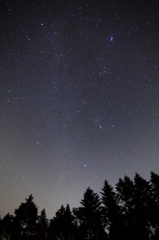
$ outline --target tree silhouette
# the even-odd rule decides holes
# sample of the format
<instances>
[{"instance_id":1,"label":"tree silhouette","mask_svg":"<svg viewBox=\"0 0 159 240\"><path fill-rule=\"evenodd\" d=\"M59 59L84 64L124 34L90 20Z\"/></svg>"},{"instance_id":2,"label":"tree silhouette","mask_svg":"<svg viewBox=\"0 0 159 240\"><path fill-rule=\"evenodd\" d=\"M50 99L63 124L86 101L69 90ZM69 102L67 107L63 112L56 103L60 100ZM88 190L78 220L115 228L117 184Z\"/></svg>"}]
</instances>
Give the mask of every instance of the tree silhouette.
<instances>
[{"instance_id":1,"label":"tree silhouette","mask_svg":"<svg viewBox=\"0 0 159 240\"><path fill-rule=\"evenodd\" d=\"M0 240L2 240L2 235L3 231L2 226L2 220L0 215Z\"/></svg>"},{"instance_id":2,"label":"tree silhouette","mask_svg":"<svg viewBox=\"0 0 159 240\"><path fill-rule=\"evenodd\" d=\"M118 204L118 201L116 193L113 191L113 187L109 184L107 180L105 180L104 185L102 189L101 196L102 194L102 201L103 205L102 208L103 222L105 227L109 232L109 236L112 240L115 239L120 239L121 232L120 234L121 226L121 219L120 208Z\"/></svg>"},{"instance_id":3,"label":"tree silhouette","mask_svg":"<svg viewBox=\"0 0 159 240\"><path fill-rule=\"evenodd\" d=\"M74 213L77 218L79 223L79 227L81 231L81 236L82 234L83 239L104 239L106 235L104 232L104 229L102 225L101 214L101 202L99 197L97 193L94 193L92 189L89 188L88 187L84 193L84 196L80 203L81 203L82 207L77 208L79 209L74 209Z\"/></svg>"},{"instance_id":4,"label":"tree silhouette","mask_svg":"<svg viewBox=\"0 0 159 240\"><path fill-rule=\"evenodd\" d=\"M8 213L2 220L0 217L0 240L80 240L155 240L159 240L159 176L152 171L150 181L145 180L137 172L133 180L126 176L118 181L116 185L116 191L114 191L112 186L105 180L103 188L101 190L101 200L98 194L94 192L91 188L87 188L81 201L81 206L73 209L73 214L68 203L65 208L63 204L50 221L47 218L45 209L42 210L38 217L38 208L33 200L33 196L31 195L15 210L13 216Z\"/></svg>"},{"instance_id":5,"label":"tree silhouette","mask_svg":"<svg viewBox=\"0 0 159 240\"><path fill-rule=\"evenodd\" d=\"M1 227L0 229L1 235L0 239L7 239L5 240L11 239L11 237L13 229L13 216L8 213L8 214L4 216L3 221L2 219L0 223Z\"/></svg>"},{"instance_id":6,"label":"tree silhouette","mask_svg":"<svg viewBox=\"0 0 159 240\"><path fill-rule=\"evenodd\" d=\"M129 177L125 176L124 179L125 180L119 179L119 181L116 185L116 189L118 194L118 198L120 202L122 209L122 218L125 224L124 237L126 240L126 238L140 240L140 239L145 240L149 239L149 236L151 232L150 229L151 225L150 224L149 212L150 200L150 184L137 173L136 172L134 179L134 183Z\"/></svg>"},{"instance_id":7,"label":"tree silhouette","mask_svg":"<svg viewBox=\"0 0 159 240\"><path fill-rule=\"evenodd\" d=\"M122 215L122 235L123 239L135 240L134 235L134 184L132 180L127 176L125 176L123 181L121 178L120 178L117 184L116 183L117 196L119 204L121 209Z\"/></svg>"},{"instance_id":8,"label":"tree silhouette","mask_svg":"<svg viewBox=\"0 0 159 240\"><path fill-rule=\"evenodd\" d=\"M70 209L70 207L68 203L66 207L66 208L62 205L58 211L56 213L54 218L50 221L49 232L49 239L69 240L74 239L75 232L74 217Z\"/></svg>"},{"instance_id":9,"label":"tree silhouette","mask_svg":"<svg viewBox=\"0 0 159 240\"><path fill-rule=\"evenodd\" d=\"M151 215L151 221L153 229L153 231L152 235L154 235L154 239L156 240L159 239L159 175L158 175L153 172L151 172L151 176L150 180L151 186L151 208L150 206L151 212L152 210L150 217Z\"/></svg>"},{"instance_id":10,"label":"tree silhouette","mask_svg":"<svg viewBox=\"0 0 159 240\"><path fill-rule=\"evenodd\" d=\"M46 216L46 212L44 208L41 212L40 217L39 215L38 220L36 226L34 227L34 231L36 232L34 236L34 239L40 240L44 240L47 239L48 233L48 220Z\"/></svg>"},{"instance_id":11,"label":"tree silhouette","mask_svg":"<svg viewBox=\"0 0 159 240\"><path fill-rule=\"evenodd\" d=\"M134 232L136 236L135 236L137 240L144 239L142 240L147 240L149 239L150 231L150 220L149 216L150 216L149 208L150 202L150 183L143 178L137 173L136 172L134 179L134 200L135 204L134 208L135 226Z\"/></svg>"},{"instance_id":12,"label":"tree silhouette","mask_svg":"<svg viewBox=\"0 0 159 240\"><path fill-rule=\"evenodd\" d=\"M35 234L35 230L34 229L36 225L38 218L38 209L36 205L33 201L33 198L32 193L27 199L26 197L26 202L21 204L18 209L15 209L15 217L14 221L15 225L15 228L17 231L18 234L20 231L20 239L26 239L27 237Z\"/></svg>"}]
</instances>

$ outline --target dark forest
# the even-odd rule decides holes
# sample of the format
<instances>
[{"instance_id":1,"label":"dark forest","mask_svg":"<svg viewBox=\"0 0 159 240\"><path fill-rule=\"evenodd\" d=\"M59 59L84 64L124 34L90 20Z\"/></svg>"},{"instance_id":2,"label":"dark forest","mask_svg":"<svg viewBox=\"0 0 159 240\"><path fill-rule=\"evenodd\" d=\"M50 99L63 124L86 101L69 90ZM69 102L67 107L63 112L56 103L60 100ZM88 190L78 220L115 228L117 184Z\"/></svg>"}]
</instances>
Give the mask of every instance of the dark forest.
<instances>
[{"instance_id":1,"label":"dark forest","mask_svg":"<svg viewBox=\"0 0 159 240\"><path fill-rule=\"evenodd\" d=\"M38 214L38 207L37 207L32 194L14 211L14 215L7 214L4 218L0 219L0 240L64 240L128 240L159 240L159 175L151 171L150 181L145 180L137 173L132 181L127 175L122 180L121 177L116 184L115 191L106 179L99 195L96 193L89 187L84 191L83 198L80 202L81 206L71 210L68 203L66 207L62 205L51 220L47 219L45 208Z\"/></svg>"}]
</instances>

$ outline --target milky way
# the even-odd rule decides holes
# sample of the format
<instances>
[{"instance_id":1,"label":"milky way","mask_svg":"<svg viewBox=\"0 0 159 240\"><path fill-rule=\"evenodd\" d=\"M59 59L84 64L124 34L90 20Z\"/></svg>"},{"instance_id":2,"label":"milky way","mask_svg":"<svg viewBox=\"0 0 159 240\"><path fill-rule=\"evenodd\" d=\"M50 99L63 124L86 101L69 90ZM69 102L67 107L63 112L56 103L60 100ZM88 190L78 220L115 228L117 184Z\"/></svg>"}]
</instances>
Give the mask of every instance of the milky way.
<instances>
[{"instance_id":1,"label":"milky way","mask_svg":"<svg viewBox=\"0 0 159 240\"><path fill-rule=\"evenodd\" d=\"M39 209L46 208L47 217L51 218L59 207L68 203L73 207L78 207L85 190L89 185L96 192L100 192L105 179L114 186L118 179L126 175L133 178L136 171L148 180L152 171L159 173L159 37L159 5L157 0L145 2L137 0L133 1L87 1L60 0L54 1L13 1L1 1L1 14L2 18L1 31L1 86L0 159L0 212L3 217L8 211L12 214L22 201L32 193Z\"/></svg>"}]
</instances>

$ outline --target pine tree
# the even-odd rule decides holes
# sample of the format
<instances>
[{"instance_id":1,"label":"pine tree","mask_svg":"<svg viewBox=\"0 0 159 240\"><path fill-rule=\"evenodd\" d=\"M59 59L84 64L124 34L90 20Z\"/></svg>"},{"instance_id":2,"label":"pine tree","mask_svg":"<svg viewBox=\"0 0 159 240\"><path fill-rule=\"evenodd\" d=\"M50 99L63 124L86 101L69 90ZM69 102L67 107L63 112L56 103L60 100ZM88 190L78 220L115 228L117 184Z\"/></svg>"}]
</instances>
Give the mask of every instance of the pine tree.
<instances>
[{"instance_id":1,"label":"pine tree","mask_svg":"<svg viewBox=\"0 0 159 240\"><path fill-rule=\"evenodd\" d=\"M116 185L117 194L118 202L120 206L121 210L121 223L122 225L121 230L122 234L121 235L123 239L124 240L126 239L133 240L135 239L134 234L134 203L134 184L132 180L127 176L126 175L122 181L121 177Z\"/></svg>"},{"instance_id":2,"label":"pine tree","mask_svg":"<svg viewBox=\"0 0 159 240\"><path fill-rule=\"evenodd\" d=\"M120 179L119 180L119 181L116 185L117 192L118 194L118 198L122 207L122 212L123 220L125 225L124 229L125 235L124 239L128 238L134 240L134 239L138 240L142 239L143 240L147 240L149 239L150 231L150 219L149 215L150 193L150 184L137 173L136 172L134 179L134 183L129 177L125 176L124 180Z\"/></svg>"},{"instance_id":3,"label":"pine tree","mask_svg":"<svg viewBox=\"0 0 159 240\"><path fill-rule=\"evenodd\" d=\"M102 189L101 196L102 194L102 204L103 202L102 210L103 220L105 227L109 232L109 235L110 239L120 239L120 235L121 225L120 227L121 219L120 208L118 204L117 197L116 193L113 191L113 187L109 184L107 180L105 180L104 185Z\"/></svg>"},{"instance_id":4,"label":"pine tree","mask_svg":"<svg viewBox=\"0 0 159 240\"><path fill-rule=\"evenodd\" d=\"M41 212L40 217L39 215L38 220L35 228L36 234L36 239L41 240L41 239L43 240L47 239L48 225L48 220L46 216L46 212L44 208Z\"/></svg>"},{"instance_id":5,"label":"pine tree","mask_svg":"<svg viewBox=\"0 0 159 240\"><path fill-rule=\"evenodd\" d=\"M4 217L0 222L0 226L1 224L0 229L0 239L4 239L8 240L11 239L12 234L13 230L13 221L14 217L8 213L8 215L7 213Z\"/></svg>"},{"instance_id":6,"label":"pine tree","mask_svg":"<svg viewBox=\"0 0 159 240\"><path fill-rule=\"evenodd\" d=\"M18 209L15 209L15 218L14 222L15 226L15 230L17 230L17 233L20 232L20 239L25 239L27 235L28 236L36 234L35 233L34 229L36 225L38 218L38 209L36 205L33 201L33 198L32 193L27 199L26 197L26 202L21 204Z\"/></svg>"},{"instance_id":7,"label":"pine tree","mask_svg":"<svg viewBox=\"0 0 159 240\"><path fill-rule=\"evenodd\" d=\"M89 188L88 187L84 193L84 196L80 203L81 203L82 207L78 208L79 209L74 209L74 213L79 220L80 235L81 234L83 238L84 239L104 239L106 236L105 232L104 234L104 229L102 225L101 212L101 202L99 197L97 193L94 193L92 189Z\"/></svg>"},{"instance_id":8,"label":"pine tree","mask_svg":"<svg viewBox=\"0 0 159 240\"><path fill-rule=\"evenodd\" d=\"M74 217L70 209L70 207L68 203L66 207L66 208L62 205L58 211L56 213L54 218L50 221L49 232L49 239L57 239L69 240L74 239L75 233Z\"/></svg>"},{"instance_id":9,"label":"pine tree","mask_svg":"<svg viewBox=\"0 0 159 240\"><path fill-rule=\"evenodd\" d=\"M151 199L152 199L150 208L151 210L151 222L153 230L154 239L156 240L159 239L159 175L158 175L153 172L151 172L151 177L150 181L151 179L150 185L151 183Z\"/></svg>"}]
</instances>

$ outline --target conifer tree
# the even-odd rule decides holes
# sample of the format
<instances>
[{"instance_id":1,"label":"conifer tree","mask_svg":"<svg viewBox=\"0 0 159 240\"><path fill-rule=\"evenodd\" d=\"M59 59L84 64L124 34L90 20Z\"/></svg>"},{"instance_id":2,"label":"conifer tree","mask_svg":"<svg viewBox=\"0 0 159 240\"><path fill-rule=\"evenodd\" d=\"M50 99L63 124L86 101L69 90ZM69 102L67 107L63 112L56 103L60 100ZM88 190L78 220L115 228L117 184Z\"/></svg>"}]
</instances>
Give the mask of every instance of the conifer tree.
<instances>
[{"instance_id":1,"label":"conifer tree","mask_svg":"<svg viewBox=\"0 0 159 240\"><path fill-rule=\"evenodd\" d=\"M151 183L151 199L152 199L150 208L151 210L151 223L152 223L154 239L156 240L159 239L159 175L153 172L151 172L150 185Z\"/></svg>"},{"instance_id":2,"label":"conifer tree","mask_svg":"<svg viewBox=\"0 0 159 240\"><path fill-rule=\"evenodd\" d=\"M42 239L43 240L47 239L48 233L48 220L46 216L46 212L44 208L41 212L40 217L39 215L38 220L35 228L36 234L36 238L40 240Z\"/></svg>"},{"instance_id":3,"label":"conifer tree","mask_svg":"<svg viewBox=\"0 0 159 240\"><path fill-rule=\"evenodd\" d=\"M116 193L113 191L113 187L109 184L107 180L105 180L104 185L102 189L101 196L102 194L102 204L103 202L102 210L103 220L105 227L109 232L109 236L112 240L115 239L120 239L120 231L121 227L120 224L121 220L120 207L119 207Z\"/></svg>"},{"instance_id":4,"label":"conifer tree","mask_svg":"<svg viewBox=\"0 0 159 240\"><path fill-rule=\"evenodd\" d=\"M123 240L129 239L130 240L134 240L134 199L134 184L132 180L127 176L125 176L124 179L122 179L120 178L116 185L117 195L119 205L121 209L121 222L122 226L121 228L122 236Z\"/></svg>"},{"instance_id":5,"label":"conifer tree","mask_svg":"<svg viewBox=\"0 0 159 240\"><path fill-rule=\"evenodd\" d=\"M135 218L134 225L134 232L136 240L141 240L139 239L147 240L149 239L150 231L150 214L149 210L150 200L150 183L143 178L137 173L136 172L134 179L134 220Z\"/></svg>"},{"instance_id":6,"label":"conifer tree","mask_svg":"<svg viewBox=\"0 0 159 240\"><path fill-rule=\"evenodd\" d=\"M56 213L54 218L50 221L49 232L49 239L64 240L69 240L74 239L75 233L74 217L70 209L70 207L68 203L66 207L66 208L62 205L58 211Z\"/></svg>"},{"instance_id":7,"label":"conifer tree","mask_svg":"<svg viewBox=\"0 0 159 240\"><path fill-rule=\"evenodd\" d=\"M84 196L80 203L81 203L82 207L77 208L79 209L74 209L74 213L79 220L80 225L79 226L83 239L104 239L106 238L106 234L104 232L104 228L102 224L101 213L101 202L99 197L97 193L94 193L94 192L91 188L87 188L85 192L84 191Z\"/></svg>"},{"instance_id":8,"label":"conifer tree","mask_svg":"<svg viewBox=\"0 0 159 240\"><path fill-rule=\"evenodd\" d=\"M19 235L20 239L25 239L27 235L28 236L36 234L34 229L36 225L38 218L38 208L34 202L33 203L33 198L32 194L27 198L25 203L21 203L18 209L15 209L15 220L14 218L15 229L17 232L18 233L19 231L20 237Z\"/></svg>"},{"instance_id":9,"label":"conifer tree","mask_svg":"<svg viewBox=\"0 0 159 240\"><path fill-rule=\"evenodd\" d=\"M8 240L11 239L12 234L13 230L13 221L14 217L8 213L9 214L6 214L2 220L0 222L0 239L4 239Z\"/></svg>"}]
</instances>

